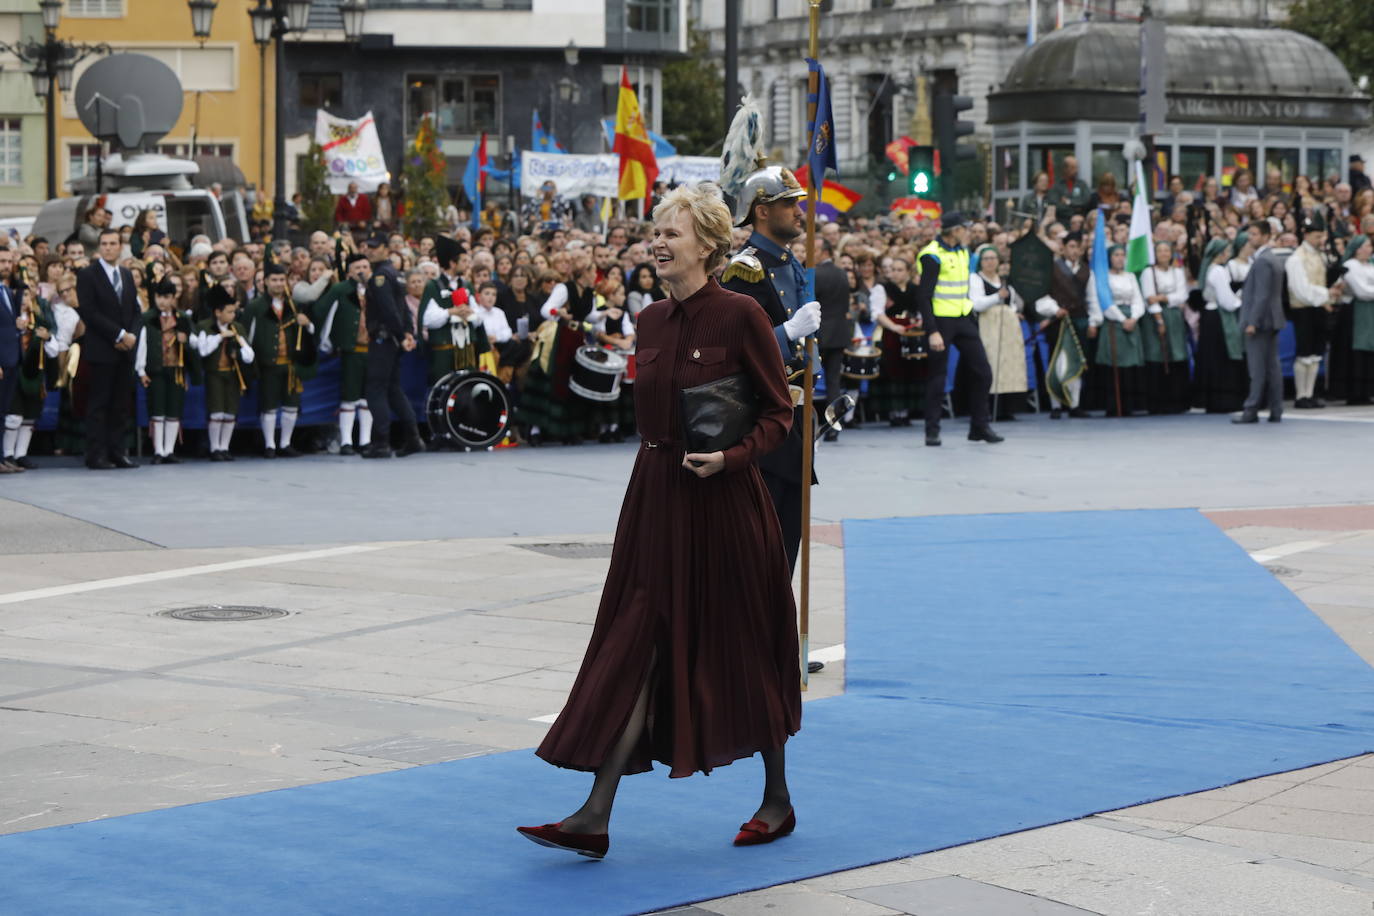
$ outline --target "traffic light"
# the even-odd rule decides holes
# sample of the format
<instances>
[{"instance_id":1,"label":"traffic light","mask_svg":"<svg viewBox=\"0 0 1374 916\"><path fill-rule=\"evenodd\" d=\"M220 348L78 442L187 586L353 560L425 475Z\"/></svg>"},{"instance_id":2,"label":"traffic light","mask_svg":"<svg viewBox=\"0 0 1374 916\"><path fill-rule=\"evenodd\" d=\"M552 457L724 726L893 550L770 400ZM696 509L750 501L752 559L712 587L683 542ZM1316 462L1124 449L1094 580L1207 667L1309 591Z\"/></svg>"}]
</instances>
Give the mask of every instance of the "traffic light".
<instances>
[{"instance_id":1,"label":"traffic light","mask_svg":"<svg viewBox=\"0 0 1374 916\"><path fill-rule=\"evenodd\" d=\"M912 146L908 148L909 169L908 174L908 191L909 195L932 200L939 196L940 184L936 168L936 158L934 146Z\"/></svg>"},{"instance_id":2,"label":"traffic light","mask_svg":"<svg viewBox=\"0 0 1374 916\"><path fill-rule=\"evenodd\" d=\"M974 133L974 124L959 119L959 114L972 108L974 103L971 98L947 92L938 92L932 97L931 108L932 130L946 177L941 184L940 195L942 206L945 210L952 210L956 193L954 174L959 159L974 159L977 154L975 148L959 145L959 138Z\"/></svg>"}]
</instances>

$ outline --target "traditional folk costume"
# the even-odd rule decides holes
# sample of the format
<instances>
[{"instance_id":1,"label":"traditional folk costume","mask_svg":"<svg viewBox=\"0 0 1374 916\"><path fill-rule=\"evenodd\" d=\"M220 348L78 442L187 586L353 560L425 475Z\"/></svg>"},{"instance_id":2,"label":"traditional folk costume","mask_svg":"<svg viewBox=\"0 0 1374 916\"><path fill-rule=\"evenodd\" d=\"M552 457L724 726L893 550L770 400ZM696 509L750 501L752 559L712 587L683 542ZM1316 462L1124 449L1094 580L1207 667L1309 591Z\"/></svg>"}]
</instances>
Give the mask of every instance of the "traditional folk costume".
<instances>
[{"instance_id":1,"label":"traditional folk costume","mask_svg":"<svg viewBox=\"0 0 1374 916\"><path fill-rule=\"evenodd\" d=\"M21 360L18 367L19 377L10 406L4 419L3 458L28 467L27 454L37 420L43 409L47 394L56 380L56 360L51 360L45 347L55 333L56 322L45 301L34 297L30 297L21 307L20 315L26 324L19 334ZM49 333L49 341L42 340L36 332L40 327Z\"/></svg>"},{"instance_id":2,"label":"traditional folk costume","mask_svg":"<svg viewBox=\"0 0 1374 916\"><path fill-rule=\"evenodd\" d=\"M439 280L430 280L421 296L423 311L421 315L429 350L428 382L432 385L451 372L461 370L495 371L496 366L486 332L480 322L468 321L449 312L450 308L464 306L476 308L475 298L460 280L441 274Z\"/></svg>"},{"instance_id":3,"label":"traditional folk costume","mask_svg":"<svg viewBox=\"0 0 1374 916\"><path fill-rule=\"evenodd\" d=\"M1200 317L1194 381L1194 405L1203 407L1208 413L1231 413L1241 409L1249 389L1244 349L1244 334L1239 321L1241 302L1239 294L1249 264L1239 264L1233 271L1232 262L1219 264L1212 262L1230 242L1214 238L1205 249L1202 266L1204 307Z\"/></svg>"},{"instance_id":4,"label":"traditional folk costume","mask_svg":"<svg viewBox=\"0 0 1374 916\"><path fill-rule=\"evenodd\" d=\"M361 449L371 444L373 420L365 396L367 356L369 341L365 318L367 283L346 279L333 285L316 303L313 312L314 325L321 328L319 349L323 353L338 352L341 366L341 386L338 418L341 454L354 454L354 422L358 427L357 448ZM364 257L356 254L355 259Z\"/></svg>"},{"instance_id":5,"label":"traditional folk costume","mask_svg":"<svg viewBox=\"0 0 1374 916\"><path fill-rule=\"evenodd\" d=\"M1144 299L1157 295L1168 296L1166 303L1148 303L1146 325L1141 334L1145 360L1146 406L1151 414L1170 414L1186 412L1190 408L1191 392L1189 368L1188 328L1183 309L1189 295L1186 276L1181 266L1162 267L1155 265L1146 268L1139 277ZM1162 330L1157 326L1160 319L1164 321Z\"/></svg>"},{"instance_id":6,"label":"traditional folk costume","mask_svg":"<svg viewBox=\"0 0 1374 916\"><path fill-rule=\"evenodd\" d=\"M166 312L157 307L144 311L135 361L135 373L141 377L147 377L146 400L149 423L149 433L156 463L176 460L174 453L180 429L189 377L188 347L194 330L190 318L174 306Z\"/></svg>"},{"instance_id":7,"label":"traditional folk costume","mask_svg":"<svg viewBox=\"0 0 1374 916\"><path fill-rule=\"evenodd\" d=\"M1296 335L1296 357L1294 363L1295 407L1303 408L1325 406L1316 396L1321 364L1327 350L1329 314L1324 307L1333 300L1327 284L1327 267L1324 255L1305 240L1287 260L1285 267L1290 315ZM1320 227L1320 222L1309 222L1306 228Z\"/></svg>"},{"instance_id":8,"label":"traditional folk costume","mask_svg":"<svg viewBox=\"0 0 1374 916\"><path fill-rule=\"evenodd\" d=\"M1092 277L1087 287L1090 326L1099 328L1096 353L1096 364L1105 370L1098 374L1099 402L1105 405L1109 416L1117 413L1117 384L1120 388L1122 417L1144 408L1144 370L1143 333L1138 324L1134 330L1127 331L1123 323L1129 319L1142 320L1146 314L1146 305L1138 283L1133 275L1124 271L1111 271L1107 278L1113 300L1104 307L1099 300L1096 277Z\"/></svg>"},{"instance_id":9,"label":"traditional folk costume","mask_svg":"<svg viewBox=\"0 0 1374 916\"><path fill-rule=\"evenodd\" d=\"M522 396L522 421L531 436L555 438L570 442L580 439L587 430L592 403L573 394L569 385L577 351L586 344L588 320L593 312L596 295L594 289L571 281L557 285L541 310L547 324L540 331L537 357L526 374ZM558 310L565 307L572 314L572 319L558 318Z\"/></svg>"},{"instance_id":10,"label":"traditional folk costume","mask_svg":"<svg viewBox=\"0 0 1374 916\"><path fill-rule=\"evenodd\" d=\"M1053 417L1066 408L1072 416L1084 416L1082 392L1084 382L1096 349L1096 341L1088 336L1089 325L1088 290L1093 280L1087 261L1070 262L1063 258L1055 258L1049 294L1036 301L1035 309L1038 316L1051 322L1044 332L1045 339L1052 342L1051 364L1047 372L1047 379L1058 365L1059 385L1047 385ZM1056 318L1060 308L1069 313L1065 319Z\"/></svg>"},{"instance_id":11,"label":"traditional folk costume","mask_svg":"<svg viewBox=\"0 0 1374 916\"><path fill-rule=\"evenodd\" d=\"M279 453L289 457L298 454L290 443L298 419L304 381L314 374L316 348L313 323L302 326L296 318L301 313L288 294L275 298L265 293L249 303L246 317L249 324L249 340L257 356L254 363L258 380L258 407L265 452L269 458ZM270 265L268 272L284 272L279 265ZM280 427L277 421L280 409Z\"/></svg>"},{"instance_id":12,"label":"traditional folk costume","mask_svg":"<svg viewBox=\"0 0 1374 916\"><path fill-rule=\"evenodd\" d=\"M981 273L974 273L970 279L970 298L979 323L979 332L993 372L991 395L1021 395L1014 400L1023 406L1028 386L1025 344L1020 317L1024 302L1004 277L990 280ZM1008 417L1016 405L1009 399L999 399L998 412ZM1009 290L1008 298L1004 301L999 292L1005 288Z\"/></svg>"},{"instance_id":13,"label":"traditional folk costume","mask_svg":"<svg viewBox=\"0 0 1374 916\"><path fill-rule=\"evenodd\" d=\"M929 359L904 358L902 354L902 335L884 327L879 344L881 353L880 376L871 383L869 406L878 415L886 414L891 425L910 425L910 415L921 412L927 387ZM917 284L911 281L903 288L890 281L885 281L870 290L870 307L875 310L881 309L883 314L895 324L904 329L919 329L921 322ZM939 397L944 387L941 383L931 388L932 396Z\"/></svg>"},{"instance_id":14,"label":"traditional folk costume","mask_svg":"<svg viewBox=\"0 0 1374 916\"><path fill-rule=\"evenodd\" d=\"M226 326L213 317L196 324L192 343L203 371L208 417L208 435L212 460L232 460L229 450L241 396L247 389L248 377L244 367L254 361L254 352L247 340L248 329L237 321ZM227 340L222 333L232 329L233 337Z\"/></svg>"},{"instance_id":15,"label":"traditional folk costume","mask_svg":"<svg viewBox=\"0 0 1374 916\"><path fill-rule=\"evenodd\" d=\"M1333 381L1349 405L1368 405L1374 398L1374 261L1359 261L1354 255L1369 239L1359 234L1346 247L1344 266L1345 291L1339 313L1336 339L1341 346L1333 345L1332 370Z\"/></svg>"}]
</instances>

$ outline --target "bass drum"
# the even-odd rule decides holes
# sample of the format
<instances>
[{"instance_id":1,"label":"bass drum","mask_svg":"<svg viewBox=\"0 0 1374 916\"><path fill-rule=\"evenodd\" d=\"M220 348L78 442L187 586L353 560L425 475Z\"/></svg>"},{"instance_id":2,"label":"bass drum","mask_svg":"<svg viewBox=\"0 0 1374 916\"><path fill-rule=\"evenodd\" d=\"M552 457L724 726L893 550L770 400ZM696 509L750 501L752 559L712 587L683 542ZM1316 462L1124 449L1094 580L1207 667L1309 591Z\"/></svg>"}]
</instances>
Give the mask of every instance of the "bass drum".
<instances>
[{"instance_id":1,"label":"bass drum","mask_svg":"<svg viewBox=\"0 0 1374 916\"><path fill-rule=\"evenodd\" d=\"M469 450L489 448L502 440L509 428L510 408L508 396L500 380L488 373L472 370L459 370L447 374L432 386L427 397L426 417L434 439L445 439Z\"/></svg>"}]
</instances>

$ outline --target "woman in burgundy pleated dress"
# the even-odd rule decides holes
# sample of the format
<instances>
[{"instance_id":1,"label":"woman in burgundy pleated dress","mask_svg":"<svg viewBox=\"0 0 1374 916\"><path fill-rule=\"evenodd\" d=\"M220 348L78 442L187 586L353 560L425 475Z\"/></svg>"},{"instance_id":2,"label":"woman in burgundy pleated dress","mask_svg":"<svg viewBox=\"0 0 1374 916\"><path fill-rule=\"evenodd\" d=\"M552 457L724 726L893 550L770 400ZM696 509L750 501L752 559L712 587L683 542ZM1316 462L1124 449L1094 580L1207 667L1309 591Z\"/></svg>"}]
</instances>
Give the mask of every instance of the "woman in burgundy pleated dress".
<instances>
[{"instance_id":1,"label":"woman in burgundy pleated dress","mask_svg":"<svg viewBox=\"0 0 1374 916\"><path fill-rule=\"evenodd\" d=\"M660 280L670 296L643 309L637 327L636 423L642 440L617 527L615 546L590 644L567 704L536 753L554 765L596 773L590 796L578 810L557 823L517 829L534 842L599 858L607 852L609 816L621 775L648 771L657 759L680 778L762 752L765 774L763 803L734 839L737 846L767 842L790 833L796 824L785 779L784 743L800 726L801 706L797 634L789 570L778 521L754 460L785 441L793 413L779 348L764 311L751 299L722 289L711 276L731 247L731 214L710 185L674 189L655 209L653 253ZM739 443L721 452L684 454L679 404L681 390L739 372L749 373L758 399L757 423Z\"/></svg>"}]
</instances>

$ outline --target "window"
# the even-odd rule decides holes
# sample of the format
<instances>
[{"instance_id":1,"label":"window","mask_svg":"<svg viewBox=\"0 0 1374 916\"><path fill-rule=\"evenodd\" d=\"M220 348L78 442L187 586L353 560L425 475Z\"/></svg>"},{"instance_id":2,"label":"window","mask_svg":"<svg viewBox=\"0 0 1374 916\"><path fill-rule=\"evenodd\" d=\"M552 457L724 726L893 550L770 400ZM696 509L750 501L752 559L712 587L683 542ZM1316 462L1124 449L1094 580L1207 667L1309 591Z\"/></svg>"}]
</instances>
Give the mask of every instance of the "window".
<instances>
[{"instance_id":1,"label":"window","mask_svg":"<svg viewBox=\"0 0 1374 916\"><path fill-rule=\"evenodd\" d=\"M1130 195L1129 186L1134 179L1132 170L1128 171L1121 144L1114 145L1094 145L1092 151L1092 173L1094 184L1106 173L1111 173L1117 180L1118 191L1124 196Z\"/></svg>"},{"instance_id":2,"label":"window","mask_svg":"<svg viewBox=\"0 0 1374 916\"><path fill-rule=\"evenodd\" d=\"M0 119L0 185L22 185L22 137L21 120L17 118Z\"/></svg>"},{"instance_id":3,"label":"window","mask_svg":"<svg viewBox=\"0 0 1374 916\"><path fill-rule=\"evenodd\" d=\"M998 146L996 153L995 172L995 190L999 192L1012 191L1019 189L1020 174L1020 150L1018 145Z\"/></svg>"},{"instance_id":4,"label":"window","mask_svg":"<svg viewBox=\"0 0 1374 916\"><path fill-rule=\"evenodd\" d=\"M64 14L76 18L121 18L125 15L124 6L124 0L67 0L66 7Z\"/></svg>"},{"instance_id":5,"label":"window","mask_svg":"<svg viewBox=\"0 0 1374 916\"><path fill-rule=\"evenodd\" d=\"M1254 148L1227 147L1223 149L1222 168L1220 179L1221 188L1229 188L1235 171L1239 168L1250 168L1253 174L1258 159L1257 152Z\"/></svg>"},{"instance_id":6,"label":"window","mask_svg":"<svg viewBox=\"0 0 1374 916\"><path fill-rule=\"evenodd\" d=\"M96 164L101 157L101 145L97 143L73 143L67 145L67 171L69 179L73 181L94 173Z\"/></svg>"},{"instance_id":7,"label":"window","mask_svg":"<svg viewBox=\"0 0 1374 916\"><path fill-rule=\"evenodd\" d=\"M342 92L342 78L340 73L317 73L303 72L299 78L299 104L304 109L336 109L341 106Z\"/></svg>"},{"instance_id":8,"label":"window","mask_svg":"<svg viewBox=\"0 0 1374 916\"><path fill-rule=\"evenodd\" d=\"M434 115L437 134L442 136L469 135L495 130L499 122L500 78L496 75L466 75L460 76L419 74L408 77L406 89L406 132L413 136L417 131L421 118L428 113Z\"/></svg>"},{"instance_id":9,"label":"window","mask_svg":"<svg viewBox=\"0 0 1374 916\"><path fill-rule=\"evenodd\" d=\"M1299 150L1295 148L1270 148L1265 150L1264 170L1253 175L1253 184L1260 187L1264 186L1265 176L1271 170L1277 170L1281 176L1282 187L1285 193L1291 192L1294 178L1299 173ZM1318 173L1310 173L1315 177Z\"/></svg>"},{"instance_id":10,"label":"window","mask_svg":"<svg viewBox=\"0 0 1374 916\"><path fill-rule=\"evenodd\" d=\"M1042 170L1048 173L1051 186L1063 176L1063 159L1076 153L1072 145L1034 144L1028 147L1027 191L1033 184L1035 174ZM1100 174L1094 172L1094 180L1100 179Z\"/></svg>"},{"instance_id":11,"label":"window","mask_svg":"<svg viewBox=\"0 0 1374 916\"><path fill-rule=\"evenodd\" d=\"M1193 147L1185 146L1180 148L1178 174L1181 178L1185 189L1195 191L1200 190L1204 181L1213 171L1214 147Z\"/></svg>"},{"instance_id":12,"label":"window","mask_svg":"<svg viewBox=\"0 0 1374 916\"><path fill-rule=\"evenodd\" d=\"M1347 166L1342 157L1342 151L1338 148L1308 148L1307 174L1319 183L1328 178L1334 177L1339 181L1344 181L1346 177L1345 173Z\"/></svg>"},{"instance_id":13,"label":"window","mask_svg":"<svg viewBox=\"0 0 1374 916\"><path fill-rule=\"evenodd\" d=\"M196 143L195 152L195 157L211 157L228 159L232 160L234 156L234 143L207 142L201 141ZM173 143L161 143L156 146L156 151L165 155L178 158L190 158L192 154L190 141Z\"/></svg>"},{"instance_id":14,"label":"window","mask_svg":"<svg viewBox=\"0 0 1374 916\"><path fill-rule=\"evenodd\" d=\"M677 5L676 0L626 0L626 26L630 31L647 32L661 32L665 33L674 31Z\"/></svg>"}]
</instances>

